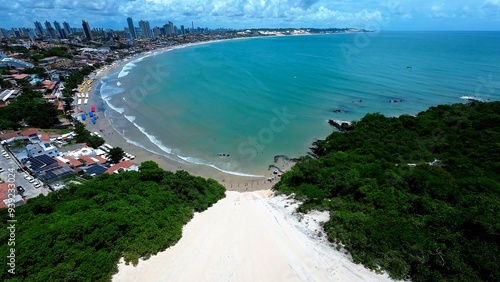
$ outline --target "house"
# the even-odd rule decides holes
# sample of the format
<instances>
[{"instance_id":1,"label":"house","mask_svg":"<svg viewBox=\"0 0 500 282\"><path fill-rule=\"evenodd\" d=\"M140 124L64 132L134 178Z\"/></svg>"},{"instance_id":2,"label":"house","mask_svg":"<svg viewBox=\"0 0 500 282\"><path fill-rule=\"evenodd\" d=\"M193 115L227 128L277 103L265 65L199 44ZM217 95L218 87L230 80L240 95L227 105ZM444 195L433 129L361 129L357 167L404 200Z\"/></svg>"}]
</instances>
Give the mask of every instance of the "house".
<instances>
[{"instance_id":1,"label":"house","mask_svg":"<svg viewBox=\"0 0 500 282\"><path fill-rule=\"evenodd\" d=\"M21 135L25 137L32 136L32 135L36 135L38 134L38 130L35 128L30 128L26 130L21 132Z\"/></svg>"},{"instance_id":2,"label":"house","mask_svg":"<svg viewBox=\"0 0 500 282\"><path fill-rule=\"evenodd\" d=\"M91 158L97 160L100 164L104 164L108 162L108 160L98 155L96 156L94 156Z\"/></svg>"},{"instance_id":3,"label":"house","mask_svg":"<svg viewBox=\"0 0 500 282\"><path fill-rule=\"evenodd\" d=\"M48 102L54 103L52 102L56 101L57 97L54 95L44 95L42 98Z\"/></svg>"},{"instance_id":4,"label":"house","mask_svg":"<svg viewBox=\"0 0 500 282\"><path fill-rule=\"evenodd\" d=\"M8 133L5 133L0 135L0 139L2 140L1 144L9 143L13 142L17 140L24 140L29 139L33 141L31 142L36 142L38 138L38 133L37 129L33 128L29 129L21 132L22 131L16 131Z\"/></svg>"},{"instance_id":5,"label":"house","mask_svg":"<svg viewBox=\"0 0 500 282\"><path fill-rule=\"evenodd\" d=\"M16 80L26 80L32 77L30 76L32 75L26 74L12 74L11 77L12 78Z\"/></svg>"},{"instance_id":6,"label":"house","mask_svg":"<svg viewBox=\"0 0 500 282\"><path fill-rule=\"evenodd\" d=\"M44 143L43 141L39 140L39 141L32 144L28 144L26 147L26 152L27 150L28 157L35 157L43 155L47 155L51 157L56 157L59 153L58 149L54 146L49 143Z\"/></svg>"},{"instance_id":7,"label":"house","mask_svg":"<svg viewBox=\"0 0 500 282\"><path fill-rule=\"evenodd\" d=\"M70 163L67 163L71 166L69 167L76 168L84 165L83 164L81 161L80 161L74 158L70 157L65 157L65 159Z\"/></svg>"},{"instance_id":8,"label":"house","mask_svg":"<svg viewBox=\"0 0 500 282\"><path fill-rule=\"evenodd\" d=\"M54 92L54 90L58 82L55 81L45 80L41 82L43 88L50 92L50 93Z\"/></svg>"},{"instance_id":9,"label":"house","mask_svg":"<svg viewBox=\"0 0 500 282\"><path fill-rule=\"evenodd\" d=\"M19 94L20 92L20 90L16 89L8 89L1 92L0 93L0 104L5 105L11 101L15 100Z\"/></svg>"},{"instance_id":10,"label":"house","mask_svg":"<svg viewBox=\"0 0 500 282\"><path fill-rule=\"evenodd\" d=\"M100 163L99 160L95 159L94 157L86 156L79 156L78 159L83 162L87 165L89 165L87 166L93 165L97 163Z\"/></svg>"},{"instance_id":11,"label":"house","mask_svg":"<svg viewBox=\"0 0 500 282\"><path fill-rule=\"evenodd\" d=\"M138 171L139 167L138 165L130 161L123 161L110 167L105 173L111 174L115 173L119 173L125 171L129 171L133 170L134 171Z\"/></svg>"}]
</instances>

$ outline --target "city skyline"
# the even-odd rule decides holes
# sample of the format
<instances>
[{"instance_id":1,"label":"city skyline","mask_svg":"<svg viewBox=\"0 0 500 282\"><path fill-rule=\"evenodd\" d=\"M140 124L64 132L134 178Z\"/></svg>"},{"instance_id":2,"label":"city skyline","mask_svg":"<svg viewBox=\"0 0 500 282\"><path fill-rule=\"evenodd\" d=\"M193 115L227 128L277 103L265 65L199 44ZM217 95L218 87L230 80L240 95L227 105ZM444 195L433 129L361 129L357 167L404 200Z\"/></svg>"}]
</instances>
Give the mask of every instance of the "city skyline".
<instances>
[{"instance_id":1,"label":"city skyline","mask_svg":"<svg viewBox=\"0 0 500 282\"><path fill-rule=\"evenodd\" d=\"M368 0L353 2L348 0L332 2L324 0L286 0L264 1L210 0L202 2L191 0L162 0L128 1L106 0L91 3L77 0L69 2L61 1L14 0L0 10L0 27L6 28L33 27L34 20L43 22L47 20L51 22L57 18L60 22L67 22L72 26L79 26L79 19L84 18L92 27L121 30L128 26L127 17L134 18L136 25L141 20L149 22L151 27L162 26L170 21L190 27L193 20L196 27L221 28L309 28L353 27L375 30L500 30L500 0L480 0L473 3L465 0L450 2L432 0L414 1L392 1L387 0L381 1Z\"/></svg>"}]
</instances>

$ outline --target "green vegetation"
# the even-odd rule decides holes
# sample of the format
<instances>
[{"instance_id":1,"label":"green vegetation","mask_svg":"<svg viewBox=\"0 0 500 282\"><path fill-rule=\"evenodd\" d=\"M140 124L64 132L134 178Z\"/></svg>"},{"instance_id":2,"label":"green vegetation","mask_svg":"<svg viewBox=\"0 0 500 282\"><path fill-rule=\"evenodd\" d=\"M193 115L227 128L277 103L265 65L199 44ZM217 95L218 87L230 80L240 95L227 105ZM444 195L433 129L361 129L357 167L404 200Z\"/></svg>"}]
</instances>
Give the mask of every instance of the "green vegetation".
<instances>
[{"instance_id":1,"label":"green vegetation","mask_svg":"<svg viewBox=\"0 0 500 282\"><path fill-rule=\"evenodd\" d=\"M93 135L92 136L90 131L86 129L84 124L78 121L75 125L75 129L74 131L76 135L76 143L85 143L89 146L95 149L96 148L104 144L105 140L101 137Z\"/></svg>"},{"instance_id":2,"label":"green vegetation","mask_svg":"<svg viewBox=\"0 0 500 282\"><path fill-rule=\"evenodd\" d=\"M13 86L12 83L11 84L8 80L4 80L4 79L0 77L0 88L11 88Z\"/></svg>"},{"instance_id":3,"label":"green vegetation","mask_svg":"<svg viewBox=\"0 0 500 282\"><path fill-rule=\"evenodd\" d=\"M58 113L57 108L54 104L44 101L40 92L28 89L23 89L23 94L21 95L14 101L7 106L0 109L0 130L7 129L15 129L19 128L19 124L22 120L29 125L35 127L48 128L58 123L57 115Z\"/></svg>"},{"instance_id":4,"label":"green vegetation","mask_svg":"<svg viewBox=\"0 0 500 282\"><path fill-rule=\"evenodd\" d=\"M2 266L0 276L2 281L110 281L112 274L116 272L119 260L122 256L129 262L137 264L139 258L147 258L175 244L182 237L182 228L192 217L194 211L203 211L224 197L225 189L214 180L191 176L185 170L174 173L164 171L153 162L149 161L141 164L139 172L132 171L111 175L103 175L78 185L30 200L27 204L16 208L16 275L11 275L8 271L6 255L2 255ZM0 210L2 230L7 230L7 210ZM1 244L0 253L9 254L10 245ZM8 242L9 232L1 232L0 241Z\"/></svg>"},{"instance_id":5,"label":"green vegetation","mask_svg":"<svg viewBox=\"0 0 500 282\"><path fill-rule=\"evenodd\" d=\"M119 147L112 147L114 148L110 149L109 153L107 154L110 160L114 163L118 163L125 155L125 153L123 149Z\"/></svg>"},{"instance_id":6,"label":"green vegetation","mask_svg":"<svg viewBox=\"0 0 500 282\"><path fill-rule=\"evenodd\" d=\"M72 57L68 52L68 50L64 47L53 47L49 49L45 50L42 50L37 47L38 48L33 48L32 57L32 59L36 62L47 57L57 56L59 57L72 58Z\"/></svg>"},{"instance_id":7,"label":"green vegetation","mask_svg":"<svg viewBox=\"0 0 500 282\"><path fill-rule=\"evenodd\" d=\"M28 68L22 71L22 73L27 74L34 74L38 76L39 78L48 79L48 77L49 77L44 68L39 67L35 67L33 68Z\"/></svg>"},{"instance_id":8,"label":"green vegetation","mask_svg":"<svg viewBox=\"0 0 500 282\"><path fill-rule=\"evenodd\" d=\"M433 107L415 117L404 115L398 118L388 118L378 114L369 114L354 124L354 129L344 133L334 132L324 140L317 141L312 149L319 159L304 158L289 172L284 174L274 188L288 194L293 193L304 202L299 209L303 212L313 209L330 210L331 219L323 226L330 240L351 253L354 261L376 270L386 270L392 278L416 281L500 281L500 223L500 126L500 102L449 105Z\"/></svg>"}]
</instances>

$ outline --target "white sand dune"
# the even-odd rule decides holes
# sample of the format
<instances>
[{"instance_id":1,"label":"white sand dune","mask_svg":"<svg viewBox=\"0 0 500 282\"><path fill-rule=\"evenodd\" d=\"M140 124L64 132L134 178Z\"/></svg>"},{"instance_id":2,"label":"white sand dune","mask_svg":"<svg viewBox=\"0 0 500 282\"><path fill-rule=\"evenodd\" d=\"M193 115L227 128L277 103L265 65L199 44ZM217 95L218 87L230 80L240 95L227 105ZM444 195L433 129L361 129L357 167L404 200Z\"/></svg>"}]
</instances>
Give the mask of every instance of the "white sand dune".
<instances>
[{"instance_id":1,"label":"white sand dune","mask_svg":"<svg viewBox=\"0 0 500 282\"><path fill-rule=\"evenodd\" d=\"M174 246L145 261L141 260L137 266L125 265L122 260L119 265L119 272L113 276L113 281L257 281L390 281L387 275L379 275L351 262L347 256L331 247L324 238L317 237L321 232L319 221L328 219L328 214L316 212L299 220L292 212L296 205L283 197L271 197L271 191L261 191L241 193L228 191L225 198L206 211L198 214L184 227L182 239Z\"/></svg>"}]
</instances>

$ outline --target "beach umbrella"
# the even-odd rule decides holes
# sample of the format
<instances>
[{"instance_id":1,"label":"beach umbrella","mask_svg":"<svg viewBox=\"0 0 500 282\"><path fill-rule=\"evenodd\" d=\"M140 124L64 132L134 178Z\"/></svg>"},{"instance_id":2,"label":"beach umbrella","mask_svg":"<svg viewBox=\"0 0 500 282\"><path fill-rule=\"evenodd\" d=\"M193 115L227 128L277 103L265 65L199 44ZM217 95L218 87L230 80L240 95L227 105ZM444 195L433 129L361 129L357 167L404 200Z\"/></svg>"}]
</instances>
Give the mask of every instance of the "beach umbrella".
<instances>
[{"instance_id":1,"label":"beach umbrella","mask_svg":"<svg viewBox=\"0 0 500 282\"><path fill-rule=\"evenodd\" d=\"M94 118L90 121L94 124L96 124L96 119Z\"/></svg>"},{"instance_id":2,"label":"beach umbrella","mask_svg":"<svg viewBox=\"0 0 500 282\"><path fill-rule=\"evenodd\" d=\"M91 105L91 111L94 112L95 112L95 106L93 105Z\"/></svg>"}]
</instances>

